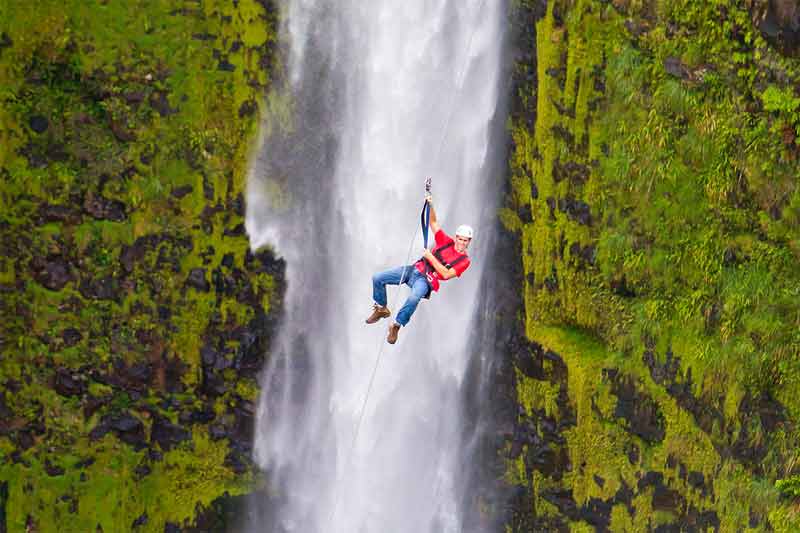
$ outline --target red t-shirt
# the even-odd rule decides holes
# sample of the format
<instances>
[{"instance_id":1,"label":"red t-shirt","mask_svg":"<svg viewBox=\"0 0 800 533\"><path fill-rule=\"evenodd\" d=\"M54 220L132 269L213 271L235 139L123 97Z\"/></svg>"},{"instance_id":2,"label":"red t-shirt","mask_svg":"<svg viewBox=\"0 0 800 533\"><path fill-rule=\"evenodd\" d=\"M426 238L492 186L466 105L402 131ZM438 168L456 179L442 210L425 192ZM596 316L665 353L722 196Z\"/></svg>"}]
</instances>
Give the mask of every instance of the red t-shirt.
<instances>
[{"instance_id":1,"label":"red t-shirt","mask_svg":"<svg viewBox=\"0 0 800 533\"><path fill-rule=\"evenodd\" d=\"M442 264L446 267L454 262L457 258L462 256L467 257L453 266L458 277L469 267L470 263L469 257L456 251L453 239L440 229L434 236L437 249L445 245L453 243L439 253L442 259ZM426 275L433 291L439 291L440 281L445 281L435 269L431 268L431 272L426 273L426 265L423 260L419 260L415 265L418 271Z\"/></svg>"}]
</instances>

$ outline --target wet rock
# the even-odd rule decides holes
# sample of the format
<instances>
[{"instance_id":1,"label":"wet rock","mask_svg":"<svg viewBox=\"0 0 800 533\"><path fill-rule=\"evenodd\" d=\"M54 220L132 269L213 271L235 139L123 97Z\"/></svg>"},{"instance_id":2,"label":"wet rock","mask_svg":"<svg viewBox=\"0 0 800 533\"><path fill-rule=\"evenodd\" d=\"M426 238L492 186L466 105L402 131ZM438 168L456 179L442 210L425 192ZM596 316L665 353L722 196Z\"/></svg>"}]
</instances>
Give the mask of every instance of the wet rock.
<instances>
[{"instance_id":1,"label":"wet rock","mask_svg":"<svg viewBox=\"0 0 800 533\"><path fill-rule=\"evenodd\" d=\"M558 200L558 209L567 215L572 220L582 225L590 226L592 222L590 206L588 204L571 196L567 196Z\"/></svg>"},{"instance_id":2,"label":"wet rock","mask_svg":"<svg viewBox=\"0 0 800 533\"><path fill-rule=\"evenodd\" d=\"M209 428L209 434L213 441L224 439L229 437L229 433L227 429L224 425L220 424L212 424Z\"/></svg>"},{"instance_id":3,"label":"wet rock","mask_svg":"<svg viewBox=\"0 0 800 533\"><path fill-rule=\"evenodd\" d=\"M13 41L7 33L3 32L1 33L0 34L0 52L4 49L12 46L13 45Z\"/></svg>"},{"instance_id":4,"label":"wet rock","mask_svg":"<svg viewBox=\"0 0 800 533\"><path fill-rule=\"evenodd\" d=\"M192 39L198 40L201 41L209 41L214 40L216 39L216 35L207 32L203 32L201 33L196 33L192 34Z\"/></svg>"},{"instance_id":5,"label":"wet rock","mask_svg":"<svg viewBox=\"0 0 800 533\"><path fill-rule=\"evenodd\" d=\"M639 481L637 486L640 492L650 486L655 486L663 484L663 473L654 471L648 471Z\"/></svg>"},{"instance_id":6,"label":"wet rock","mask_svg":"<svg viewBox=\"0 0 800 533\"><path fill-rule=\"evenodd\" d=\"M127 219L126 210L126 205L119 201L108 199L104 197L88 193L85 198L83 206L85 212L94 218L100 220L108 220L117 222L121 222Z\"/></svg>"},{"instance_id":7,"label":"wet rock","mask_svg":"<svg viewBox=\"0 0 800 533\"><path fill-rule=\"evenodd\" d=\"M684 506L685 502L684 498L677 491L662 485L656 485L652 497L652 506L654 510L671 511L675 511L680 509Z\"/></svg>"},{"instance_id":8,"label":"wet rock","mask_svg":"<svg viewBox=\"0 0 800 533\"><path fill-rule=\"evenodd\" d=\"M189 194L193 191L193 185L185 185L183 186L177 187L172 190L171 193L172 196L179 199Z\"/></svg>"},{"instance_id":9,"label":"wet rock","mask_svg":"<svg viewBox=\"0 0 800 533\"><path fill-rule=\"evenodd\" d=\"M687 480L688 484L694 488L698 489L703 487L705 483L704 475L700 472L694 471L689 471Z\"/></svg>"},{"instance_id":10,"label":"wet rock","mask_svg":"<svg viewBox=\"0 0 800 533\"><path fill-rule=\"evenodd\" d=\"M248 100L243 102L238 110L238 114L240 118L248 117L254 115L258 111L258 107L257 103L253 100Z\"/></svg>"},{"instance_id":11,"label":"wet rock","mask_svg":"<svg viewBox=\"0 0 800 533\"><path fill-rule=\"evenodd\" d=\"M212 397L221 396L227 392L229 388L222 376L210 369L205 369L203 372L203 378L202 385L200 390L205 394Z\"/></svg>"},{"instance_id":12,"label":"wet rock","mask_svg":"<svg viewBox=\"0 0 800 533\"><path fill-rule=\"evenodd\" d=\"M624 273L615 277L610 281L610 288L612 292L618 296L625 298L632 298L636 296L636 294L628 284L626 277Z\"/></svg>"},{"instance_id":13,"label":"wet rock","mask_svg":"<svg viewBox=\"0 0 800 533\"><path fill-rule=\"evenodd\" d=\"M98 397L90 396L85 399L82 405L84 418L87 420L91 418L100 408L108 404L111 398L109 397Z\"/></svg>"},{"instance_id":14,"label":"wet rock","mask_svg":"<svg viewBox=\"0 0 800 533\"><path fill-rule=\"evenodd\" d=\"M231 237L244 236L246 233L245 224L241 223L231 228L225 228L223 232L223 236Z\"/></svg>"},{"instance_id":15,"label":"wet rock","mask_svg":"<svg viewBox=\"0 0 800 533\"><path fill-rule=\"evenodd\" d=\"M210 290L210 285L206 278L206 270L203 268L195 268L190 271L185 284L196 289L200 291L207 292Z\"/></svg>"},{"instance_id":16,"label":"wet rock","mask_svg":"<svg viewBox=\"0 0 800 533\"><path fill-rule=\"evenodd\" d=\"M180 423L185 424L207 424L215 419L216 415L212 407L207 406L202 409L181 413L179 419Z\"/></svg>"},{"instance_id":17,"label":"wet rock","mask_svg":"<svg viewBox=\"0 0 800 533\"><path fill-rule=\"evenodd\" d=\"M165 525L164 529L164 533L182 533L182 530L179 525L174 523L168 522L166 522Z\"/></svg>"},{"instance_id":18,"label":"wet rock","mask_svg":"<svg viewBox=\"0 0 800 533\"><path fill-rule=\"evenodd\" d=\"M41 115L32 115L29 120L29 126L35 133L39 134L43 133L47 130L49 126L49 122L47 118Z\"/></svg>"},{"instance_id":19,"label":"wet rock","mask_svg":"<svg viewBox=\"0 0 800 533\"><path fill-rule=\"evenodd\" d=\"M542 498L557 507L561 513L571 519L575 519L577 516L577 505L573 498L571 489L569 490L547 490L542 492Z\"/></svg>"},{"instance_id":20,"label":"wet rock","mask_svg":"<svg viewBox=\"0 0 800 533\"><path fill-rule=\"evenodd\" d=\"M62 205L49 204L45 203L40 206L39 211L39 223L52 223L56 222L70 224L75 224L79 222L81 217L73 208Z\"/></svg>"},{"instance_id":21,"label":"wet rock","mask_svg":"<svg viewBox=\"0 0 800 533\"><path fill-rule=\"evenodd\" d=\"M88 457L88 458L81 460L73 466L77 469L83 469L88 467L92 465L97 461L94 457Z\"/></svg>"},{"instance_id":22,"label":"wet rock","mask_svg":"<svg viewBox=\"0 0 800 533\"><path fill-rule=\"evenodd\" d=\"M220 356L216 349L211 345L211 344L207 343L200 349L201 361L204 368L214 368L218 359Z\"/></svg>"},{"instance_id":23,"label":"wet rock","mask_svg":"<svg viewBox=\"0 0 800 533\"><path fill-rule=\"evenodd\" d=\"M140 104L144 101L145 97L144 91L132 91L125 94L124 98L127 104L130 105L136 106Z\"/></svg>"},{"instance_id":24,"label":"wet rock","mask_svg":"<svg viewBox=\"0 0 800 533\"><path fill-rule=\"evenodd\" d=\"M573 242L570 246L570 255L577 263L578 268L583 268L587 265L594 265L595 249L593 245L587 245L583 247L577 242Z\"/></svg>"},{"instance_id":25,"label":"wet rock","mask_svg":"<svg viewBox=\"0 0 800 533\"><path fill-rule=\"evenodd\" d=\"M691 506L684 521L687 525L698 531L707 531L710 529L716 532L720 531L720 520L715 510L709 510L700 512L693 506ZM757 525L751 525L754 529Z\"/></svg>"},{"instance_id":26,"label":"wet rock","mask_svg":"<svg viewBox=\"0 0 800 533\"><path fill-rule=\"evenodd\" d=\"M142 449L146 447L144 431L144 427L141 421L126 411L119 414L113 414L104 416L95 428L89 433L92 440L97 440L105 436L108 432L113 431L121 441L131 445L136 449Z\"/></svg>"},{"instance_id":27,"label":"wet rock","mask_svg":"<svg viewBox=\"0 0 800 533\"><path fill-rule=\"evenodd\" d=\"M763 2L753 2L753 13L756 25L764 38L786 55L796 57L800 52L800 5L794 0L771 0Z\"/></svg>"},{"instance_id":28,"label":"wet rock","mask_svg":"<svg viewBox=\"0 0 800 533\"><path fill-rule=\"evenodd\" d=\"M66 284L74 279L71 273L71 269L69 263L63 258L59 256L51 256L45 259L36 257L31 262L31 267L33 271L33 276L36 281L48 289L55 291L60 291Z\"/></svg>"},{"instance_id":29,"label":"wet rock","mask_svg":"<svg viewBox=\"0 0 800 533\"><path fill-rule=\"evenodd\" d=\"M71 347L77 344L81 341L83 337L81 333L77 329L73 328L66 328L62 333L62 339L64 343L65 347Z\"/></svg>"},{"instance_id":30,"label":"wet rock","mask_svg":"<svg viewBox=\"0 0 800 533\"><path fill-rule=\"evenodd\" d=\"M533 222L533 215L532 208L530 204L526 202L519 206L517 213L520 219L524 223L529 223Z\"/></svg>"},{"instance_id":31,"label":"wet rock","mask_svg":"<svg viewBox=\"0 0 800 533\"><path fill-rule=\"evenodd\" d=\"M587 165L581 164L570 160L562 164L559 160L555 160L553 164L552 174L555 181L558 182L566 180L578 185L586 183L589 177L591 170Z\"/></svg>"},{"instance_id":32,"label":"wet rock","mask_svg":"<svg viewBox=\"0 0 800 533\"><path fill-rule=\"evenodd\" d=\"M665 434L665 424L663 415L657 403L648 395L640 390L630 377L621 375L616 369L605 369L603 375L611 384L612 393L618 397L614 415L627 421L629 430L651 444L663 441Z\"/></svg>"},{"instance_id":33,"label":"wet rock","mask_svg":"<svg viewBox=\"0 0 800 533\"><path fill-rule=\"evenodd\" d=\"M230 451L227 455L224 461L224 465L232 470L237 474L243 474L247 472L249 468L248 462L241 454L234 451Z\"/></svg>"},{"instance_id":34,"label":"wet rock","mask_svg":"<svg viewBox=\"0 0 800 533\"><path fill-rule=\"evenodd\" d=\"M134 529L142 526L148 523L148 517L147 513L144 513L141 515L133 521L132 526Z\"/></svg>"},{"instance_id":35,"label":"wet rock","mask_svg":"<svg viewBox=\"0 0 800 533\"><path fill-rule=\"evenodd\" d=\"M234 72L236 68L233 64L229 62L227 58L224 58L218 62L218 70L228 72Z\"/></svg>"},{"instance_id":36,"label":"wet rock","mask_svg":"<svg viewBox=\"0 0 800 533\"><path fill-rule=\"evenodd\" d=\"M58 394L68 397L71 396L80 396L86 392L86 383L76 375L72 374L68 369L63 368L59 368L56 372L54 383L54 388Z\"/></svg>"},{"instance_id":37,"label":"wet rock","mask_svg":"<svg viewBox=\"0 0 800 533\"><path fill-rule=\"evenodd\" d=\"M151 428L151 441L157 443L163 451L169 451L182 442L193 439L190 431L182 427L172 423L167 419L163 417L156 417Z\"/></svg>"},{"instance_id":38,"label":"wet rock","mask_svg":"<svg viewBox=\"0 0 800 533\"><path fill-rule=\"evenodd\" d=\"M99 382L112 387L129 392L142 393L146 391L153 379L153 368L151 364L143 362L134 363L133 365L129 365L123 360L118 358L113 361L113 371L104 373L96 369L92 369L92 378Z\"/></svg>"},{"instance_id":39,"label":"wet rock","mask_svg":"<svg viewBox=\"0 0 800 533\"><path fill-rule=\"evenodd\" d=\"M578 513L578 518L595 527L595 531L609 531L609 527L611 515L612 502L606 502L598 498L590 498L580 509Z\"/></svg>"},{"instance_id":40,"label":"wet rock","mask_svg":"<svg viewBox=\"0 0 800 533\"><path fill-rule=\"evenodd\" d=\"M62 467L52 464L48 457L45 461L44 469L48 476L54 477L64 475L65 471Z\"/></svg>"},{"instance_id":41,"label":"wet rock","mask_svg":"<svg viewBox=\"0 0 800 533\"><path fill-rule=\"evenodd\" d=\"M514 339L509 345L509 350L515 357L516 367L527 377L540 380L545 380L545 374L542 360L543 354L542 347L537 343L530 341L526 338Z\"/></svg>"},{"instance_id":42,"label":"wet rock","mask_svg":"<svg viewBox=\"0 0 800 533\"><path fill-rule=\"evenodd\" d=\"M119 284L116 279L111 276L106 276L95 279L84 279L79 286L79 291L84 298L96 300L120 301L121 297Z\"/></svg>"}]
</instances>

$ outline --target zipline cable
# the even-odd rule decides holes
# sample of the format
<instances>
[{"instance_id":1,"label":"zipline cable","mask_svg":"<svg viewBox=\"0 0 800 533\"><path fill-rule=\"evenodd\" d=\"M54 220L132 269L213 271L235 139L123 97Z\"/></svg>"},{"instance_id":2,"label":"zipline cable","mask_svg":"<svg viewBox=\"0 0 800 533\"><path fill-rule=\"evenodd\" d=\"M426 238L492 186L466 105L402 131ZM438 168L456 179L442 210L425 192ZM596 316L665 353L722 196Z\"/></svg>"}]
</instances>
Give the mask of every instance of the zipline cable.
<instances>
[{"instance_id":1,"label":"zipline cable","mask_svg":"<svg viewBox=\"0 0 800 533\"><path fill-rule=\"evenodd\" d=\"M371 393L384 348L386 343L381 339L381 343L362 404L359 416L347 456L346 469L350 469L350 466L365 412ZM467 46L465 60L461 70L456 79L457 85L456 94L460 95L463 88L464 77L467 69L473 40L478 28L477 24L471 32ZM442 134L435 158L437 165L446 141L449 127L458 98L452 98L450 108L443 127ZM391 310L393 316L397 303L397 296L403 283L405 282L408 263L419 228L417 226L412 237L404 264L400 282L395 290L394 304ZM426 249L430 207L426 199L421 216L421 225L424 235ZM338 508L339 496L338 491L334 500L334 504L327 522L331 524ZM481 0L477 12L479 16L483 10L486 0ZM426 193L430 193L431 178L426 178ZM438 494L439 488L438 475L437 477L436 494ZM438 471L439 455L435 471Z\"/></svg>"}]
</instances>

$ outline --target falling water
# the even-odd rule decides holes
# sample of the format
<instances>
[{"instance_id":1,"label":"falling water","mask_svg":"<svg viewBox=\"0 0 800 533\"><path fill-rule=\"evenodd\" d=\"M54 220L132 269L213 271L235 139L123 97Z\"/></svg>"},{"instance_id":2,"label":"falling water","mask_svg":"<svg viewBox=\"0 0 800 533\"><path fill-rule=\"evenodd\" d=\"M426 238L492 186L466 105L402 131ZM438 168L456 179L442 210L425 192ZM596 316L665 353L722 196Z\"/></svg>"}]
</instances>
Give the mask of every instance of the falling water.
<instances>
[{"instance_id":1,"label":"falling water","mask_svg":"<svg viewBox=\"0 0 800 533\"><path fill-rule=\"evenodd\" d=\"M268 101L273 116L251 176L246 225L254 247L270 244L287 262L287 289L282 325L263 378L255 442L255 456L270 483L270 518L253 529L260 531L313 533L454 532L463 530L464 466L470 461L461 406L465 376L473 350L468 346L495 209L496 181L488 175L492 120L497 109L504 5L500 0L290 0L283 8L288 55L290 104L277 96ZM411 262L421 255L422 239L417 229L425 176L433 176L433 192L440 223L450 235L461 222L477 228L471 251L472 267L460 278L443 283L442 291L422 303L394 346L385 343L387 321L369 326L364 323L372 302L371 273ZM409 289L389 287L389 306L398 310ZM364 400L375 369L374 385Z\"/></svg>"}]
</instances>

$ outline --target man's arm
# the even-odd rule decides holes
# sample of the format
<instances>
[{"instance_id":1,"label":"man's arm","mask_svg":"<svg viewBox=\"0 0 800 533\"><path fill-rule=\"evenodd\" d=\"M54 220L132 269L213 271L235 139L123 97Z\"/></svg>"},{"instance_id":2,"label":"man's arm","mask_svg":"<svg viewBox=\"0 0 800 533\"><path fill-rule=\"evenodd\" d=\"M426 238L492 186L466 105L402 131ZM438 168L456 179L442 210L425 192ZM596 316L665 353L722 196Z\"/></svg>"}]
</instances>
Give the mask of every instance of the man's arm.
<instances>
[{"instance_id":1,"label":"man's arm","mask_svg":"<svg viewBox=\"0 0 800 533\"><path fill-rule=\"evenodd\" d=\"M438 232L442 227L438 223L436 213L433 204L432 197L430 194L426 196L426 200L429 206L430 217L429 224L431 229L433 230L434 234Z\"/></svg>"},{"instance_id":2,"label":"man's arm","mask_svg":"<svg viewBox=\"0 0 800 533\"><path fill-rule=\"evenodd\" d=\"M429 250L425 249L424 256L430 263L439 274L441 278L446 280L456 276L457 274L455 268L451 267L448 270ZM433 225L432 221L430 225Z\"/></svg>"}]
</instances>

